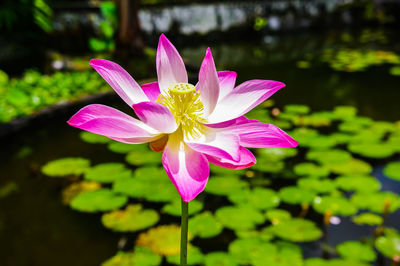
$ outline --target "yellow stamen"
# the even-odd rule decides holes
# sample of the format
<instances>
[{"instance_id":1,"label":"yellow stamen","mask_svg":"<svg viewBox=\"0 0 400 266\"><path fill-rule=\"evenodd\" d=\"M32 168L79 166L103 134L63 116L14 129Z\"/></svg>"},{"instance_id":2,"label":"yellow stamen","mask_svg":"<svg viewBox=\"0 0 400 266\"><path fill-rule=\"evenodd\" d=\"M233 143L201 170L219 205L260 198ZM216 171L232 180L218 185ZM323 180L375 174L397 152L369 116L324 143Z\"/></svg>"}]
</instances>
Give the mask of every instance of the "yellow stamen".
<instances>
[{"instance_id":1,"label":"yellow stamen","mask_svg":"<svg viewBox=\"0 0 400 266\"><path fill-rule=\"evenodd\" d=\"M160 94L156 102L162 104L168 108L174 116L180 130L181 130L185 137L197 138L203 133L204 127L202 124L205 120L202 116L204 111L204 107L200 99L200 92L195 90L197 89L192 84L184 83L177 83L169 86L168 89Z\"/></svg>"}]
</instances>

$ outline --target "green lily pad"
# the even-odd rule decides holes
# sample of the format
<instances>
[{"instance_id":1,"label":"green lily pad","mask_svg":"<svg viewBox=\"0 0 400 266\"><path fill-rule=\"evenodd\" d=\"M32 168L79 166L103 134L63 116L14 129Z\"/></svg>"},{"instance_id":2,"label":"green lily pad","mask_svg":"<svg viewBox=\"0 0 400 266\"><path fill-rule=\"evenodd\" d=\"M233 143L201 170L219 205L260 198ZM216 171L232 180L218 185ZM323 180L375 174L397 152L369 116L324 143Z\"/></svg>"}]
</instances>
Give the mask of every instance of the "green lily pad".
<instances>
[{"instance_id":1,"label":"green lily pad","mask_svg":"<svg viewBox=\"0 0 400 266\"><path fill-rule=\"evenodd\" d=\"M71 184L62 191L62 198L63 204L68 205L72 200L74 198L78 195L84 192L97 190L101 188L101 184L97 182L85 181L82 181L74 183Z\"/></svg>"},{"instance_id":2,"label":"green lily pad","mask_svg":"<svg viewBox=\"0 0 400 266\"><path fill-rule=\"evenodd\" d=\"M81 193L75 197L73 199L70 204L71 208L79 211L86 212L97 212L114 210L119 208L126 204L128 200L127 197L119 195L114 194L111 190L107 189L100 189L98 190L85 192Z\"/></svg>"},{"instance_id":3,"label":"green lily pad","mask_svg":"<svg viewBox=\"0 0 400 266\"><path fill-rule=\"evenodd\" d=\"M332 137L337 143L338 144L343 144L347 143L351 140L353 136L352 135L340 132L335 132L330 135L331 139Z\"/></svg>"},{"instance_id":4,"label":"green lily pad","mask_svg":"<svg viewBox=\"0 0 400 266\"><path fill-rule=\"evenodd\" d=\"M336 215L349 216L353 215L357 212L357 208L347 199L343 197L337 196L325 196L321 197L316 197L314 200L313 204L313 208L318 212L322 214L324 214L328 212L332 215Z\"/></svg>"},{"instance_id":5,"label":"green lily pad","mask_svg":"<svg viewBox=\"0 0 400 266\"><path fill-rule=\"evenodd\" d=\"M318 136L319 136L319 134L317 130L308 128L302 128L296 128L290 132L288 132L288 133L291 137L295 139L299 142L300 146L302 146L307 143L314 138Z\"/></svg>"},{"instance_id":6,"label":"green lily pad","mask_svg":"<svg viewBox=\"0 0 400 266\"><path fill-rule=\"evenodd\" d=\"M372 166L369 164L361 160L356 159L352 159L348 161L341 163L332 163L326 164L324 165L332 171L332 172L340 175L359 174L369 174L372 170Z\"/></svg>"},{"instance_id":7,"label":"green lily pad","mask_svg":"<svg viewBox=\"0 0 400 266\"><path fill-rule=\"evenodd\" d=\"M350 139L350 144L371 144L378 143L384 135L383 133L378 133L368 128L369 129L364 129L360 131Z\"/></svg>"},{"instance_id":8,"label":"green lily pad","mask_svg":"<svg viewBox=\"0 0 400 266\"><path fill-rule=\"evenodd\" d=\"M229 206L223 207L218 209L215 214L216 219L222 224L226 227L233 230L246 230L255 228L256 225L264 223L265 217L258 211L254 209L247 207L238 207Z\"/></svg>"},{"instance_id":9,"label":"green lily pad","mask_svg":"<svg viewBox=\"0 0 400 266\"><path fill-rule=\"evenodd\" d=\"M221 233L223 228L223 227L214 217L210 212L205 212L195 216L189 220L189 229L192 234L201 238L208 238L213 237Z\"/></svg>"},{"instance_id":10,"label":"green lily pad","mask_svg":"<svg viewBox=\"0 0 400 266\"><path fill-rule=\"evenodd\" d=\"M351 133L356 133L361 131L365 129L372 124L372 119L367 117L355 117L351 119L349 119L339 125L339 130L344 132Z\"/></svg>"},{"instance_id":11,"label":"green lily pad","mask_svg":"<svg viewBox=\"0 0 400 266\"><path fill-rule=\"evenodd\" d=\"M120 163L104 163L95 166L91 168L85 172L84 178L88 180L95 181L102 183L109 183L113 182L118 179L127 178L133 177L132 176L132 171L126 168L124 164Z\"/></svg>"},{"instance_id":12,"label":"green lily pad","mask_svg":"<svg viewBox=\"0 0 400 266\"><path fill-rule=\"evenodd\" d=\"M181 216L181 200L178 198L168 204L164 205L164 207L162 209L163 212L174 216ZM203 209L203 203L197 200L191 200L189 206L189 214L190 216L195 214L199 212Z\"/></svg>"},{"instance_id":13,"label":"green lily pad","mask_svg":"<svg viewBox=\"0 0 400 266\"><path fill-rule=\"evenodd\" d=\"M141 233L138 237L136 241L136 245L150 248L154 253L161 255L167 256L180 255L180 227L176 225L164 225L156 227L150 229L146 232ZM188 239L188 243L192 238L192 236L189 232Z\"/></svg>"},{"instance_id":14,"label":"green lily pad","mask_svg":"<svg viewBox=\"0 0 400 266\"><path fill-rule=\"evenodd\" d=\"M268 159L276 161L283 160L292 157L296 156L298 152L297 149L293 148L266 148L264 149L257 149L258 153L259 156L268 158Z\"/></svg>"},{"instance_id":15,"label":"green lily pad","mask_svg":"<svg viewBox=\"0 0 400 266\"><path fill-rule=\"evenodd\" d=\"M352 217L352 221L357 224L360 225L367 225L371 226L380 225L383 223L383 219L381 216L371 213L363 213L359 215L358 216Z\"/></svg>"},{"instance_id":16,"label":"green lily pad","mask_svg":"<svg viewBox=\"0 0 400 266\"><path fill-rule=\"evenodd\" d=\"M226 176L224 175L233 176L239 176L243 174L244 174L245 170L235 170L227 168L225 168L211 164L210 165L210 172L212 173L211 176Z\"/></svg>"},{"instance_id":17,"label":"green lily pad","mask_svg":"<svg viewBox=\"0 0 400 266\"><path fill-rule=\"evenodd\" d=\"M383 171L386 176L392 179L400 181L400 162L389 162L385 167Z\"/></svg>"},{"instance_id":18,"label":"green lily pad","mask_svg":"<svg viewBox=\"0 0 400 266\"><path fill-rule=\"evenodd\" d=\"M213 253L208 253L205 257L205 266L238 266L236 259L231 255L229 253L221 252L211 252Z\"/></svg>"},{"instance_id":19,"label":"green lily pad","mask_svg":"<svg viewBox=\"0 0 400 266\"><path fill-rule=\"evenodd\" d=\"M88 143L95 144L105 144L111 142L112 140L104 136L92 133L86 131L82 131L81 133L80 131L80 138L84 141Z\"/></svg>"},{"instance_id":20,"label":"green lily pad","mask_svg":"<svg viewBox=\"0 0 400 266\"><path fill-rule=\"evenodd\" d=\"M252 169L257 170L261 172L270 173L278 173L282 171L284 169L285 165L284 161L282 161L272 160L266 157L265 157L262 156L257 158L257 162L253 167L252 165Z\"/></svg>"},{"instance_id":21,"label":"green lily pad","mask_svg":"<svg viewBox=\"0 0 400 266\"><path fill-rule=\"evenodd\" d=\"M387 236L382 236L377 238L375 242L375 246L379 252L380 252L386 257L390 259L399 258L400 256L400 235L391 235Z\"/></svg>"},{"instance_id":22,"label":"green lily pad","mask_svg":"<svg viewBox=\"0 0 400 266\"><path fill-rule=\"evenodd\" d=\"M117 153L125 154L132 151L137 152L141 151L142 152L151 152L147 147L145 144L130 144L118 142L113 142L109 143L108 148L111 151Z\"/></svg>"},{"instance_id":23,"label":"green lily pad","mask_svg":"<svg viewBox=\"0 0 400 266\"><path fill-rule=\"evenodd\" d=\"M299 265L297 266L303 265L302 254L301 248L298 245L284 241L278 241L274 244L276 244L278 252L273 256L269 256L266 258L261 256L259 257L253 258L253 265L259 266L268 265L282 266Z\"/></svg>"},{"instance_id":24,"label":"green lily pad","mask_svg":"<svg viewBox=\"0 0 400 266\"><path fill-rule=\"evenodd\" d=\"M234 257L239 264L243 264L248 265L248 264L253 265L253 261L258 259L261 257L266 258L275 255L277 252L277 247L271 243L266 242L258 239L254 239L248 238L250 239L237 239L230 243L228 250L230 254Z\"/></svg>"},{"instance_id":25,"label":"green lily pad","mask_svg":"<svg viewBox=\"0 0 400 266\"><path fill-rule=\"evenodd\" d=\"M370 264L352 260L344 259L333 259L327 260L320 258L310 258L306 260L304 266L369 266Z\"/></svg>"},{"instance_id":26,"label":"green lily pad","mask_svg":"<svg viewBox=\"0 0 400 266\"><path fill-rule=\"evenodd\" d=\"M257 239L268 242L268 241L272 240L275 236L271 230L270 231L270 227L265 227L261 231L255 230L257 229L251 230L235 231L235 233L238 238L245 239L249 239L249 238L253 239Z\"/></svg>"},{"instance_id":27,"label":"green lily pad","mask_svg":"<svg viewBox=\"0 0 400 266\"><path fill-rule=\"evenodd\" d=\"M102 222L104 226L114 231L121 232L132 232L141 230L152 226L158 222L159 216L157 212L151 209L143 210L141 204L135 205L128 205L125 210L119 210L113 211L109 213L103 214L102 218Z\"/></svg>"},{"instance_id":28,"label":"green lily pad","mask_svg":"<svg viewBox=\"0 0 400 266\"><path fill-rule=\"evenodd\" d=\"M308 114L310 111L310 107L305 105L289 104L284 106L284 111L289 113L298 114Z\"/></svg>"},{"instance_id":29,"label":"green lily pad","mask_svg":"<svg viewBox=\"0 0 400 266\"><path fill-rule=\"evenodd\" d=\"M190 246L187 251L187 265L203 265L204 260L204 256L201 252L199 248L191 246ZM180 262L180 255L171 255L166 257L167 262L171 264L177 265L181 265Z\"/></svg>"},{"instance_id":30,"label":"green lily pad","mask_svg":"<svg viewBox=\"0 0 400 266\"><path fill-rule=\"evenodd\" d=\"M400 76L400 66L394 66L392 67L391 67L389 71L391 75L396 76Z\"/></svg>"},{"instance_id":31,"label":"green lily pad","mask_svg":"<svg viewBox=\"0 0 400 266\"><path fill-rule=\"evenodd\" d=\"M338 119L347 120L355 117L357 113L357 108L353 106L336 106L333 111L334 116Z\"/></svg>"},{"instance_id":32,"label":"green lily pad","mask_svg":"<svg viewBox=\"0 0 400 266\"><path fill-rule=\"evenodd\" d=\"M329 149L335 147L338 143L335 138L329 137L331 136L319 135L315 135L317 136L310 137L307 141L302 143L301 146L307 147L312 149L319 150Z\"/></svg>"},{"instance_id":33,"label":"green lily pad","mask_svg":"<svg viewBox=\"0 0 400 266\"><path fill-rule=\"evenodd\" d=\"M292 218L290 212L287 211L282 209L269 209L271 210L267 210L266 214L265 214L268 220L274 225L284 222L291 219Z\"/></svg>"},{"instance_id":34,"label":"green lily pad","mask_svg":"<svg viewBox=\"0 0 400 266\"><path fill-rule=\"evenodd\" d=\"M336 248L340 256L346 259L350 259L358 261L372 262L376 259L376 255L374 251L371 247L361 243L357 241L347 241L338 245Z\"/></svg>"},{"instance_id":35,"label":"green lily pad","mask_svg":"<svg viewBox=\"0 0 400 266\"><path fill-rule=\"evenodd\" d=\"M240 179L236 176L219 176L221 177L215 176L217 177L211 177L208 182L205 189L208 193L217 195L221 195L238 194L248 187L248 183L247 182Z\"/></svg>"},{"instance_id":36,"label":"green lily pad","mask_svg":"<svg viewBox=\"0 0 400 266\"><path fill-rule=\"evenodd\" d=\"M356 193L352 195L351 199L352 203L362 209L366 209L376 213L383 213L385 210L391 213L396 211L400 206L400 198L397 194L390 192L384 191L386 192L374 192Z\"/></svg>"},{"instance_id":37,"label":"green lily pad","mask_svg":"<svg viewBox=\"0 0 400 266\"><path fill-rule=\"evenodd\" d=\"M317 177L315 178L322 177L327 177L330 173L329 169L323 166L319 166L315 164L307 162L303 162L305 163L300 163L296 165L295 164L294 170L295 174L299 175L300 176L304 176Z\"/></svg>"},{"instance_id":38,"label":"green lily pad","mask_svg":"<svg viewBox=\"0 0 400 266\"><path fill-rule=\"evenodd\" d=\"M244 190L240 193L233 193L228 195L228 199L235 204L241 206L248 206L252 208L263 210L276 207L280 204L280 200L277 194L274 190L258 187L257 187L252 190Z\"/></svg>"},{"instance_id":39,"label":"green lily pad","mask_svg":"<svg viewBox=\"0 0 400 266\"><path fill-rule=\"evenodd\" d=\"M170 180L165 171L163 168L154 166L145 166L143 167L137 168L134 172L134 178L146 181L159 182L170 182Z\"/></svg>"},{"instance_id":40,"label":"green lily pad","mask_svg":"<svg viewBox=\"0 0 400 266\"><path fill-rule=\"evenodd\" d=\"M335 149L331 149L333 150L311 150L306 154L306 158L309 160L314 160L322 164L329 163L341 163L349 161L352 157L351 154L346 151Z\"/></svg>"},{"instance_id":41,"label":"green lily pad","mask_svg":"<svg viewBox=\"0 0 400 266\"><path fill-rule=\"evenodd\" d=\"M336 185L335 184L332 180L328 179L321 179L323 180L312 178L300 178L297 183L299 188L305 189L311 191L322 194L325 193L329 193L335 190L336 189Z\"/></svg>"},{"instance_id":42,"label":"green lily pad","mask_svg":"<svg viewBox=\"0 0 400 266\"><path fill-rule=\"evenodd\" d=\"M379 190L381 186L380 183L375 177L363 175L348 175L346 176L340 176L336 179L335 180L336 185L340 188L346 191L370 192Z\"/></svg>"},{"instance_id":43,"label":"green lily pad","mask_svg":"<svg viewBox=\"0 0 400 266\"><path fill-rule=\"evenodd\" d=\"M395 123L390 122L386 121L374 121L370 127L370 130L379 134L384 134L396 131L396 127Z\"/></svg>"},{"instance_id":44,"label":"green lily pad","mask_svg":"<svg viewBox=\"0 0 400 266\"><path fill-rule=\"evenodd\" d=\"M316 195L313 191L305 190L295 186L289 186L282 188L279 192L279 196L281 199L283 201L290 204L308 204L312 202Z\"/></svg>"},{"instance_id":45,"label":"green lily pad","mask_svg":"<svg viewBox=\"0 0 400 266\"><path fill-rule=\"evenodd\" d=\"M322 234L321 230L315 225L312 221L298 218L294 218L289 220L288 220L273 226L272 228L275 235L285 240L297 242L305 242L314 241L320 238Z\"/></svg>"},{"instance_id":46,"label":"green lily pad","mask_svg":"<svg viewBox=\"0 0 400 266\"><path fill-rule=\"evenodd\" d=\"M135 198L144 198L149 201L156 202L170 202L178 198L179 198L179 194L173 185L167 177L164 179L157 179L157 181L150 179L146 180L143 178L129 178L116 180L113 185L113 191L119 193Z\"/></svg>"},{"instance_id":47,"label":"green lily pad","mask_svg":"<svg viewBox=\"0 0 400 266\"><path fill-rule=\"evenodd\" d=\"M53 177L63 177L73 175L77 176L82 174L86 172L90 167L90 162L88 159L76 157L77 158L72 157L68 158L64 158L51 161L44 165L41 170L46 175Z\"/></svg>"},{"instance_id":48,"label":"green lily pad","mask_svg":"<svg viewBox=\"0 0 400 266\"><path fill-rule=\"evenodd\" d=\"M103 263L102 262L102 266L157 266L161 264L162 260L161 256L154 253L149 249L145 247L135 247L135 252L126 252L120 251L114 256L108 260Z\"/></svg>"},{"instance_id":49,"label":"green lily pad","mask_svg":"<svg viewBox=\"0 0 400 266\"><path fill-rule=\"evenodd\" d=\"M350 143L352 144L348 145L348 149L353 153L358 154L364 157L370 158L379 159L390 157L395 153L395 150L394 150L392 145L384 143Z\"/></svg>"},{"instance_id":50,"label":"green lily pad","mask_svg":"<svg viewBox=\"0 0 400 266\"><path fill-rule=\"evenodd\" d=\"M126 155L125 160L130 164L137 166L151 164L160 164L161 162L161 155L158 153L148 150L150 151L144 151L135 150L131 151Z\"/></svg>"}]
</instances>

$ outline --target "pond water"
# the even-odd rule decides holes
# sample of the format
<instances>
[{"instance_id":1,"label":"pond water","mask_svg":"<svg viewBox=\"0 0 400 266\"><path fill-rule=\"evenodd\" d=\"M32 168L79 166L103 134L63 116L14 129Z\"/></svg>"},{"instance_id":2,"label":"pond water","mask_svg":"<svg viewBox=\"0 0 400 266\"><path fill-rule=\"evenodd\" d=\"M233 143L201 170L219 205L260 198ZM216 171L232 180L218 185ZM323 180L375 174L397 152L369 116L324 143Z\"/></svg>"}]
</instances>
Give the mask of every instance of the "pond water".
<instances>
[{"instance_id":1,"label":"pond water","mask_svg":"<svg viewBox=\"0 0 400 266\"><path fill-rule=\"evenodd\" d=\"M90 159L93 165L106 162L125 162L125 154L114 153L108 150L106 145L84 143L80 138L78 130L68 126L65 122L77 109L56 117L43 121L20 132L1 140L0 171L0 256L2 265L61 265L98 265L114 255L119 249L130 250L138 233L114 233L102 226L100 214L79 213L62 203L61 193L74 179L52 179L42 174L40 168L49 161L65 157L81 157ZM376 120L397 121L400 117L400 109L398 105L400 77L391 69L398 64L392 57L400 52L400 46L392 32L373 31L355 33L330 31L326 33L305 33L280 36L265 36L262 43L228 43L211 45L215 62L219 70L227 69L238 72L238 83L250 79L272 79L285 82L288 86L272 97L277 107L282 107L287 104L308 104L313 111L330 110L339 105L351 105L357 107L361 116L367 116ZM327 243L332 246L347 240L357 240L370 234L371 227L357 226L348 218L341 217L341 224L329 226ZM387 178L382 173L383 167L388 161L384 159L367 159L374 167L373 173L380 181L383 189L400 193L400 183ZM203 251L226 250L226 244L235 238L232 231L225 230L222 237L211 240L203 239L194 241ZM192 64L199 65L206 46L182 48L182 55ZM216 206L230 204L225 198L208 194L201 197L207 210L215 211ZM305 257L321 256L322 251L319 241L301 245ZM388 216L386 226L400 228L400 211ZM294 184L293 180L273 180L273 188L280 188L288 184ZM179 219L171 216L161 217L161 224L179 223ZM127 110L118 99L114 98L103 103ZM312 211L310 216L320 225L322 216ZM162 204L144 202L145 207L160 209ZM287 209L297 213L299 208L284 204ZM359 40L369 33L369 39L363 43ZM397 152L390 160L400 160ZM382 41L382 33L387 41ZM341 50L344 55L336 55ZM353 41L347 41L349 35ZM292 167L295 161L287 166Z\"/></svg>"}]
</instances>

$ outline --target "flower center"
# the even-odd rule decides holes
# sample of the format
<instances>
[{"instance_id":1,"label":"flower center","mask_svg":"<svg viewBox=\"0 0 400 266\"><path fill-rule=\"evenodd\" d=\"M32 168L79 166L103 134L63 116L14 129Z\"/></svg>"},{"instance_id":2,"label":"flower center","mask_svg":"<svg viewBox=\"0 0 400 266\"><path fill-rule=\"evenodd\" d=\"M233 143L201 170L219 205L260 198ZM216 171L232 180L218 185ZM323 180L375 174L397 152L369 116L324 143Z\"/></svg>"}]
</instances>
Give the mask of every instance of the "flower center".
<instances>
[{"instance_id":1,"label":"flower center","mask_svg":"<svg viewBox=\"0 0 400 266\"><path fill-rule=\"evenodd\" d=\"M179 128L182 132L185 137L197 138L202 134L204 127L202 124L206 121L202 117L204 110L203 104L200 99L200 92L195 90L197 89L192 84L184 83L177 83L169 86L168 89L160 94L156 102L160 103L168 108L174 116Z\"/></svg>"}]
</instances>

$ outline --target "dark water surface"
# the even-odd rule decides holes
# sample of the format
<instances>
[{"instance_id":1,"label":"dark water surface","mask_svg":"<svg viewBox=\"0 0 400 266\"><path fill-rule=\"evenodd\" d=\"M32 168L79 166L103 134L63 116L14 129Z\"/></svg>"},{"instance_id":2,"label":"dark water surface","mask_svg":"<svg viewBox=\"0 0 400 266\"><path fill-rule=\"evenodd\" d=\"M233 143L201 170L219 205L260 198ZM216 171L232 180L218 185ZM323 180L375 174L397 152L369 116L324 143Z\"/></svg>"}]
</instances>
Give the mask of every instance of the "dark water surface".
<instances>
[{"instance_id":1,"label":"dark water surface","mask_svg":"<svg viewBox=\"0 0 400 266\"><path fill-rule=\"evenodd\" d=\"M77 110L71 110L65 114L24 130L19 133L0 140L0 187L11 184L15 188L9 193L5 193L0 200L0 265L21 266L26 265L55 266L85 266L98 265L116 253L121 235L113 233L102 226L99 215L80 213L72 210L61 203L61 191L69 182L68 180L47 178L40 174L40 167L47 161L62 157L77 156L90 158L93 164L110 161L123 161L125 156L109 152L105 145L84 144L78 137L79 130L70 127L64 122ZM351 73L334 71L326 63L317 63L308 69L298 69L297 62L304 59L308 53L318 54L326 45L326 39L317 34L299 34L291 36L265 38L264 44L249 44L237 43L216 45L212 47L214 58L219 70L227 69L237 71L239 83L249 79L272 79L285 82L288 86L272 97L279 106L290 103L310 105L315 110L328 110L338 105L353 105L358 107L361 115L369 116L375 119L395 121L400 119L400 77L390 75L388 65L373 66L362 72ZM370 233L367 228L356 226L344 218L339 226L332 225L328 232L328 242L333 245L346 240L357 239ZM206 47L185 48L182 55L196 65L200 63ZM400 183L391 181L382 176L382 165L373 170L382 183L383 190L391 190L400 193ZM317 244L308 244L303 247L307 256L320 256L320 250ZM388 218L388 225L399 227L400 215L399 211ZM18 154L27 147L33 151L21 159ZM395 50L399 48L398 44L394 43L389 46ZM382 50L387 47L377 47Z\"/></svg>"}]
</instances>

